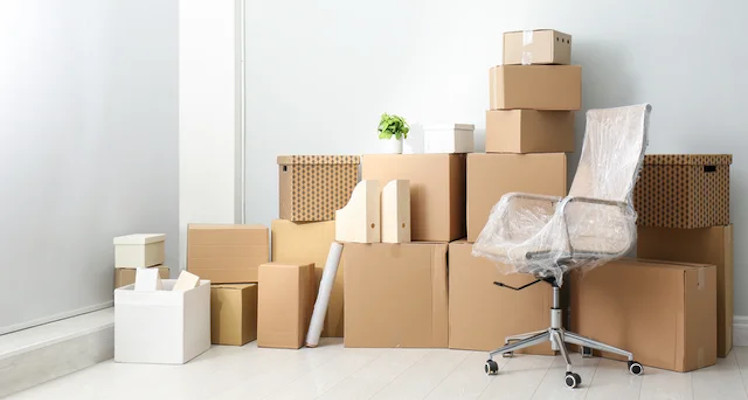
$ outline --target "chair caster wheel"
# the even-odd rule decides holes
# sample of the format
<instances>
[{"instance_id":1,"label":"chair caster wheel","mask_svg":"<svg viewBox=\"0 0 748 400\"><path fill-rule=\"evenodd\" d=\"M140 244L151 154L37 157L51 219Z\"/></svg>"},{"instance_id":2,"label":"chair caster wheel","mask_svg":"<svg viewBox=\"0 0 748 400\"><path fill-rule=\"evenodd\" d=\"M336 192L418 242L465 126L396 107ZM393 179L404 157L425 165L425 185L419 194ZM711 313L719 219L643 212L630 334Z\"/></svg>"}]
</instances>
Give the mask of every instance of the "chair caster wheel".
<instances>
[{"instance_id":1,"label":"chair caster wheel","mask_svg":"<svg viewBox=\"0 0 748 400\"><path fill-rule=\"evenodd\" d=\"M589 358L593 357L593 349L589 347L583 346L581 349L581 353L583 358Z\"/></svg>"},{"instance_id":2,"label":"chair caster wheel","mask_svg":"<svg viewBox=\"0 0 748 400\"><path fill-rule=\"evenodd\" d=\"M506 352L508 353L503 353L502 356L504 358L512 358L513 356L513 352Z\"/></svg>"},{"instance_id":3,"label":"chair caster wheel","mask_svg":"<svg viewBox=\"0 0 748 400\"><path fill-rule=\"evenodd\" d=\"M498 365L495 361L491 360L487 360L484 366L484 370L487 375L497 375L498 373Z\"/></svg>"},{"instance_id":4,"label":"chair caster wheel","mask_svg":"<svg viewBox=\"0 0 748 400\"><path fill-rule=\"evenodd\" d=\"M581 384L582 380L581 381L581 376L575 373L571 372L567 372L565 378L565 383L567 387L572 388L576 388Z\"/></svg>"},{"instance_id":5,"label":"chair caster wheel","mask_svg":"<svg viewBox=\"0 0 748 400\"><path fill-rule=\"evenodd\" d=\"M643 372L643 366L639 363L635 361L628 361L628 368L630 373L634 375L641 375Z\"/></svg>"}]
</instances>

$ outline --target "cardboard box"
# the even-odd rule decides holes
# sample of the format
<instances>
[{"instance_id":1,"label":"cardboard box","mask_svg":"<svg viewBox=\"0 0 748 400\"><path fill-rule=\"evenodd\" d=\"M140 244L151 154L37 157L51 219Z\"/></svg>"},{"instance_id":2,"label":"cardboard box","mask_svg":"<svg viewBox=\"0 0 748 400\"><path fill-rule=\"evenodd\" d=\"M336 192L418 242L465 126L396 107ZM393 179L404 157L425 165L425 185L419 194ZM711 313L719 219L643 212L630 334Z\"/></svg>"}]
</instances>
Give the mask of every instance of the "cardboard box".
<instances>
[{"instance_id":1,"label":"cardboard box","mask_svg":"<svg viewBox=\"0 0 748 400\"><path fill-rule=\"evenodd\" d=\"M315 263L315 282L314 297L318 292L318 288L330 248L335 236L335 222L331 221L307 223L296 223L285 220L274 220L271 225L272 239L272 260L276 262L302 264ZM331 337L343 337L343 321L343 282L344 266L341 260L339 265L331 293L323 329L322 336Z\"/></svg>"},{"instance_id":2,"label":"cardboard box","mask_svg":"<svg viewBox=\"0 0 748 400\"><path fill-rule=\"evenodd\" d=\"M657 154L645 156L644 163L634 193L634 205L638 214L637 225L644 226L691 229L730 224L729 208L730 200L730 187L729 170L733 155L727 154L712 155L686 154Z\"/></svg>"},{"instance_id":3,"label":"cardboard box","mask_svg":"<svg viewBox=\"0 0 748 400\"><path fill-rule=\"evenodd\" d=\"M225 284L211 286L211 342L217 344L241 346L256 339L257 331L258 284Z\"/></svg>"},{"instance_id":4,"label":"cardboard box","mask_svg":"<svg viewBox=\"0 0 748 400\"><path fill-rule=\"evenodd\" d=\"M635 360L647 366L683 372L714 365L716 361L716 269L713 265L691 264L660 261L624 259L603 265L583 274L572 274L571 289L571 310L572 330L582 335L632 352ZM623 359L603 352L603 356L619 359Z\"/></svg>"},{"instance_id":5,"label":"cardboard box","mask_svg":"<svg viewBox=\"0 0 748 400\"><path fill-rule=\"evenodd\" d=\"M504 110L492 110L486 112L486 127L485 148L487 153L540 153L573 152L575 147L574 120L574 113L569 111Z\"/></svg>"},{"instance_id":6,"label":"cardboard box","mask_svg":"<svg viewBox=\"0 0 748 400\"><path fill-rule=\"evenodd\" d=\"M269 249L268 228L261 225L251 225L189 224L187 230L187 270L205 279L209 279L214 283L249 283L258 281L258 266L269 261Z\"/></svg>"},{"instance_id":7,"label":"cardboard box","mask_svg":"<svg viewBox=\"0 0 748 400\"><path fill-rule=\"evenodd\" d=\"M446 348L448 344L447 243L368 244L346 243L343 254L346 266L345 281L345 328L344 343L346 347L406 348L411 347L436 348Z\"/></svg>"},{"instance_id":8,"label":"cardboard box","mask_svg":"<svg viewBox=\"0 0 748 400\"><path fill-rule=\"evenodd\" d=\"M503 35L503 65L521 64L523 65L536 64L570 64L571 58L571 35L549 29L542 29L538 30L532 30L505 32Z\"/></svg>"},{"instance_id":9,"label":"cardboard box","mask_svg":"<svg viewBox=\"0 0 748 400\"><path fill-rule=\"evenodd\" d=\"M432 125L423 127L424 135L424 153L470 153L474 151L474 125L470 124L451 124L449 125Z\"/></svg>"},{"instance_id":10,"label":"cardboard box","mask_svg":"<svg viewBox=\"0 0 748 400\"><path fill-rule=\"evenodd\" d=\"M501 198L504 194L512 192L521 192L546 195L565 196L567 189L567 174L566 157L565 153L507 154L483 154L476 153L468 155L467 168L467 225L468 241L472 243L476 240L487 221L492 208Z\"/></svg>"},{"instance_id":11,"label":"cardboard box","mask_svg":"<svg viewBox=\"0 0 748 400\"><path fill-rule=\"evenodd\" d=\"M505 109L562 110L571 111L581 109L581 67L574 65L553 66L535 65L505 65L491 68L490 73L490 110Z\"/></svg>"},{"instance_id":12,"label":"cardboard box","mask_svg":"<svg viewBox=\"0 0 748 400\"><path fill-rule=\"evenodd\" d=\"M198 287L185 291L171 291L177 280L163 280L163 290L147 292L137 292L133 290L134 285L128 285L114 290L114 310L115 314L114 333L115 350L113 359L117 362L182 364L197 356L210 348L210 281L202 280Z\"/></svg>"},{"instance_id":13,"label":"cardboard box","mask_svg":"<svg viewBox=\"0 0 748 400\"><path fill-rule=\"evenodd\" d=\"M130 235L116 237L112 240L115 248L115 267L129 267L134 268L155 266L163 263L165 259L165 252L164 248L165 234L132 234Z\"/></svg>"},{"instance_id":14,"label":"cardboard box","mask_svg":"<svg viewBox=\"0 0 748 400\"><path fill-rule=\"evenodd\" d=\"M135 283L136 269L138 268L115 268L114 275L114 287L115 289L123 286L130 285ZM162 280L170 278L170 271L169 267L161 265L150 267L149 268L159 268L159 275Z\"/></svg>"},{"instance_id":15,"label":"cardboard box","mask_svg":"<svg viewBox=\"0 0 748 400\"><path fill-rule=\"evenodd\" d=\"M381 188L392 179L404 179L410 181L411 210L411 241L433 241L448 242L465 236L465 154L410 154L404 155L376 154L374 155L364 155L362 159L362 179L372 179L379 180Z\"/></svg>"},{"instance_id":16,"label":"cardboard box","mask_svg":"<svg viewBox=\"0 0 748 400\"><path fill-rule=\"evenodd\" d=\"M502 274L495 263L487 259L471 256L472 244L462 240L449 244L449 347L455 349L490 351L503 346L506 337L545 329L550 325L550 309L553 303L551 286L542 282L518 292L494 285L493 281L499 281L515 287L523 285L536 279L529 274ZM549 342L528 348L522 353L554 355Z\"/></svg>"},{"instance_id":17,"label":"cardboard box","mask_svg":"<svg viewBox=\"0 0 748 400\"><path fill-rule=\"evenodd\" d=\"M314 303L314 264L301 265L274 263L267 263L260 266L259 273L258 318L257 343L259 347L288 348L297 349L302 347L308 330Z\"/></svg>"},{"instance_id":18,"label":"cardboard box","mask_svg":"<svg viewBox=\"0 0 748 400\"><path fill-rule=\"evenodd\" d=\"M280 218L297 222L310 222L334 220L334 212L346 205L358 180L359 156L352 156L293 155L289 156L278 156L277 161L279 168L279 212Z\"/></svg>"},{"instance_id":19,"label":"cardboard box","mask_svg":"<svg viewBox=\"0 0 748 400\"><path fill-rule=\"evenodd\" d=\"M733 229L732 225L695 229L680 229L645 227L638 227L637 256L643 258L684 262L711 264L716 266L717 282L716 290L717 298L717 356L726 358L733 346L733 301L734 295L733 262Z\"/></svg>"}]
</instances>

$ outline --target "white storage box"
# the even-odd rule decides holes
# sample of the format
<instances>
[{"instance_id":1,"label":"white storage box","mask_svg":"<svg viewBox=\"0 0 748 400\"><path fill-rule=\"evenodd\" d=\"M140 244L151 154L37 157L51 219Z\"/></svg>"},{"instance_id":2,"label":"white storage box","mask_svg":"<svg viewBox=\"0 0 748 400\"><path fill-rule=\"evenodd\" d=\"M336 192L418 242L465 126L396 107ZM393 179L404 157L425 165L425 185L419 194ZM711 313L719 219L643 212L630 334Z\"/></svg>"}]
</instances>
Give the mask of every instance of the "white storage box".
<instances>
[{"instance_id":1,"label":"white storage box","mask_svg":"<svg viewBox=\"0 0 748 400\"><path fill-rule=\"evenodd\" d=\"M128 285L114 290L115 320L115 348L114 361L119 362L177 364L182 364L208 350L211 342L210 307L210 280L202 280L196 288L184 291L171 291L177 280L162 280L164 290L145 292L134 292L134 285Z\"/></svg>"},{"instance_id":2,"label":"white storage box","mask_svg":"<svg viewBox=\"0 0 748 400\"><path fill-rule=\"evenodd\" d=\"M113 241L115 248L115 267L130 267L134 268L141 267L147 267L164 264L164 250L165 234L133 234L124 236L115 237Z\"/></svg>"},{"instance_id":3,"label":"white storage box","mask_svg":"<svg viewBox=\"0 0 748 400\"><path fill-rule=\"evenodd\" d=\"M474 141L473 137L474 129L474 125L468 124L453 124L449 125L440 125L424 126L424 153L470 153L474 151Z\"/></svg>"}]
</instances>

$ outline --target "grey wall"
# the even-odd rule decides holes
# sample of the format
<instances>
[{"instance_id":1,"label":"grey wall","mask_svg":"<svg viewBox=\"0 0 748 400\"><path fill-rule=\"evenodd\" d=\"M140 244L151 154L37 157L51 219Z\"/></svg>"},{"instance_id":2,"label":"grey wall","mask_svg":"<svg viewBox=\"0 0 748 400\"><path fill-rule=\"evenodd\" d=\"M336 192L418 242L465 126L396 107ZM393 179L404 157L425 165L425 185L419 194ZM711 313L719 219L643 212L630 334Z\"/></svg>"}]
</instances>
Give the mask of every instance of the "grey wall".
<instances>
[{"instance_id":1,"label":"grey wall","mask_svg":"<svg viewBox=\"0 0 748 400\"><path fill-rule=\"evenodd\" d=\"M0 226L0 333L36 321L101 305L112 299L113 259L112 236L136 232L162 232L167 234L167 265L177 264L178 226L178 53L178 1L116 0L71 0L62 2L38 0L7 0L0 3Z\"/></svg>"}]
</instances>

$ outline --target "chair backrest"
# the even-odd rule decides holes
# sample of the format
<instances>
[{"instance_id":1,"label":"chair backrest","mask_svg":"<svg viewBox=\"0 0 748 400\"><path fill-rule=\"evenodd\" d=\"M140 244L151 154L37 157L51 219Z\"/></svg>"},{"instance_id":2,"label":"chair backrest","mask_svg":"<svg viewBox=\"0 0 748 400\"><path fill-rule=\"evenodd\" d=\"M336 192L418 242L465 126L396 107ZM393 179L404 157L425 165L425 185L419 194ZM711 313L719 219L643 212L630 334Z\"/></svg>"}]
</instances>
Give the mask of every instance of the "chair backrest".
<instances>
[{"instance_id":1,"label":"chair backrest","mask_svg":"<svg viewBox=\"0 0 748 400\"><path fill-rule=\"evenodd\" d=\"M631 203L632 192L642 164L647 143L647 132L651 106L647 104L603 109L589 110L586 115L586 131L581 156L569 195L627 202Z\"/></svg>"}]
</instances>

